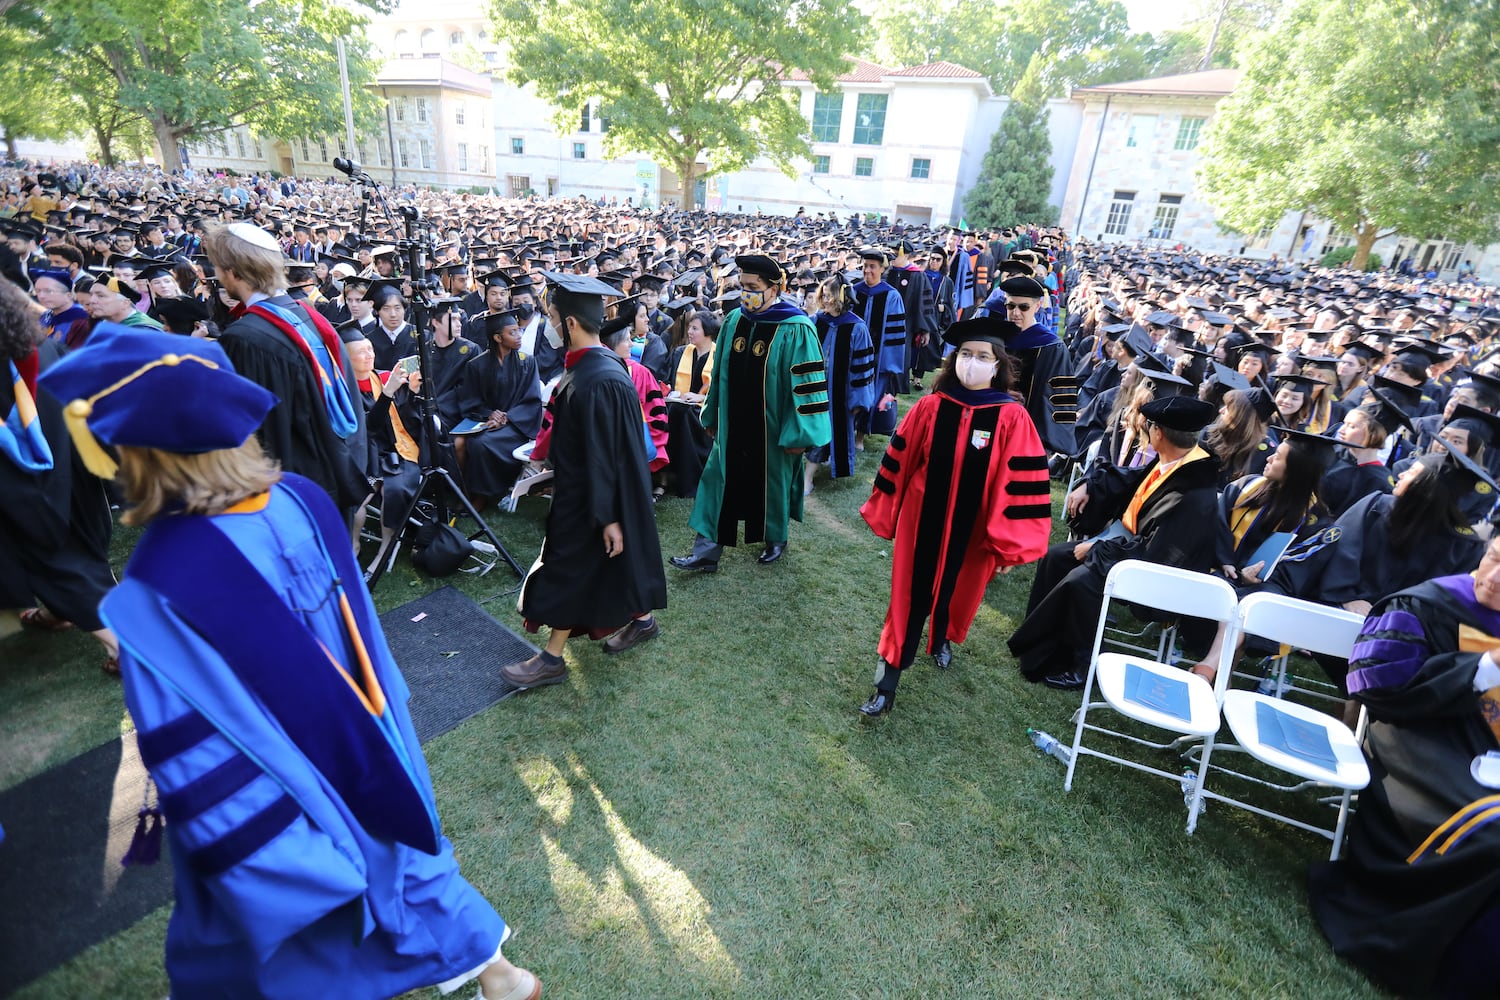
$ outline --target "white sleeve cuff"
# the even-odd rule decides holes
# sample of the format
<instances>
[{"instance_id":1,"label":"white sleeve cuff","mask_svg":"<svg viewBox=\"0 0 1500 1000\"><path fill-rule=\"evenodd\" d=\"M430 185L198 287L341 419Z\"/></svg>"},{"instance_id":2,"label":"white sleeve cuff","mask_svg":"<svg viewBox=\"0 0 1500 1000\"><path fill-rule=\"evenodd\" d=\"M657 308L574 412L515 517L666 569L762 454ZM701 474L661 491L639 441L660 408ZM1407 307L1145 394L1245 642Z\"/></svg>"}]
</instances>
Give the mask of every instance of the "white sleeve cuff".
<instances>
[{"instance_id":1,"label":"white sleeve cuff","mask_svg":"<svg viewBox=\"0 0 1500 1000\"><path fill-rule=\"evenodd\" d=\"M1473 683L1474 689L1479 692L1483 692L1500 685L1500 669L1487 651L1479 659Z\"/></svg>"}]
</instances>

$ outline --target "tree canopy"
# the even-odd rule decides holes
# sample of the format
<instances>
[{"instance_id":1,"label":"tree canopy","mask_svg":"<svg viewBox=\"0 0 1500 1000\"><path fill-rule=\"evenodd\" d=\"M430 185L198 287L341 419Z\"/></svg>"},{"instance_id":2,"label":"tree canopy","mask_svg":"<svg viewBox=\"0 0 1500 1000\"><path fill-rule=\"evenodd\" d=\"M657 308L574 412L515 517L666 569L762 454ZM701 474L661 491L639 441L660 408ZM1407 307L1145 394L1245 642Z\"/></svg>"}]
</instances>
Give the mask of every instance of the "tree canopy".
<instances>
[{"instance_id":1,"label":"tree canopy","mask_svg":"<svg viewBox=\"0 0 1500 1000\"><path fill-rule=\"evenodd\" d=\"M846 53L858 50L866 18L844 0L659 0L649 4L628 0L560 0L542 5L528 0L492 0L495 33L510 44L510 79L518 85L531 84L557 111L558 128L571 131L582 104L597 97L609 123L604 147L612 156L636 149L672 166L682 185L684 205L693 202L695 179L741 168L763 155L791 176L795 159L809 155L809 124L797 105L797 92L780 84L794 70L827 90L847 67Z\"/></svg>"},{"instance_id":2,"label":"tree canopy","mask_svg":"<svg viewBox=\"0 0 1500 1000\"><path fill-rule=\"evenodd\" d=\"M1500 147L1500 66L1492 49L1500 0L1297 0L1274 29L1250 42L1240 85L1221 103L1206 132L1198 182L1224 224L1249 233L1274 224L1288 210L1314 212L1356 237L1355 267L1362 267L1375 240L1399 232L1487 242L1499 236L1500 175L1494 167L1494 151Z\"/></svg>"},{"instance_id":3,"label":"tree canopy","mask_svg":"<svg viewBox=\"0 0 1500 1000\"><path fill-rule=\"evenodd\" d=\"M180 167L180 142L244 124L267 135L300 135L341 131L342 109L335 49L337 36L362 36L363 13L330 0L19 0L5 15L7 23L23 34L32 52L56 57L58 76L34 72L30 65L21 98L38 102L59 89L96 107L101 101L150 123L166 170ZM377 116L377 102L361 85L374 76L365 45L358 41L347 47L355 116L372 123ZM353 0L368 9L380 9L382 0Z\"/></svg>"}]
</instances>

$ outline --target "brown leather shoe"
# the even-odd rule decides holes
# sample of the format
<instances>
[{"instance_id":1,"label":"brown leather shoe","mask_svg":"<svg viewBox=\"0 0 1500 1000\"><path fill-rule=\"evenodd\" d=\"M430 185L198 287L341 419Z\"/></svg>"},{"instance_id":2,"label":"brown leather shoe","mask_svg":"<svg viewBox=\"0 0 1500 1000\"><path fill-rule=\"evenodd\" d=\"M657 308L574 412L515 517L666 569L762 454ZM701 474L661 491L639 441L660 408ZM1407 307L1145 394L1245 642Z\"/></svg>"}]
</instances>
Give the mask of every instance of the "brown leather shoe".
<instances>
[{"instance_id":1,"label":"brown leather shoe","mask_svg":"<svg viewBox=\"0 0 1500 1000\"><path fill-rule=\"evenodd\" d=\"M562 657L554 657L543 651L524 661L510 664L501 668L500 673L503 679L522 689L559 683L566 679L567 673L566 663Z\"/></svg>"},{"instance_id":2,"label":"brown leather shoe","mask_svg":"<svg viewBox=\"0 0 1500 1000\"><path fill-rule=\"evenodd\" d=\"M659 622L653 617L645 623L634 619L622 629L607 639L603 645L603 651L607 654L617 654L628 650L659 635L661 631Z\"/></svg>"}]
</instances>

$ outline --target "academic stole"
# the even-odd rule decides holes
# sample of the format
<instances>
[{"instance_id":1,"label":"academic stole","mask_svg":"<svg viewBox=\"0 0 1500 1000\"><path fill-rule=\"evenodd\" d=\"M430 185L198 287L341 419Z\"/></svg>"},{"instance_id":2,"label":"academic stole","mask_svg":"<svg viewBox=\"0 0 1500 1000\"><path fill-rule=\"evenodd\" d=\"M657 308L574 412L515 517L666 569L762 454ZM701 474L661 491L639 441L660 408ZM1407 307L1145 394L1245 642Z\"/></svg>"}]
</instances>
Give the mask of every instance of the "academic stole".
<instances>
[{"instance_id":1,"label":"academic stole","mask_svg":"<svg viewBox=\"0 0 1500 1000\"><path fill-rule=\"evenodd\" d=\"M400 457L410 462L419 463L420 449L405 427L397 411L393 398L387 414L394 436L394 446ZM370 392L372 399L378 400L381 392L372 385ZM390 378L390 373L386 373L386 378Z\"/></svg>"},{"instance_id":2,"label":"academic stole","mask_svg":"<svg viewBox=\"0 0 1500 1000\"><path fill-rule=\"evenodd\" d=\"M1207 458L1207 453L1196 445L1191 452L1165 473L1162 473L1162 464L1158 462L1135 493L1121 519L1121 523L1132 535L1136 533L1140 510L1149 499L1174 474L1183 467L1193 462Z\"/></svg>"},{"instance_id":3,"label":"academic stole","mask_svg":"<svg viewBox=\"0 0 1500 1000\"><path fill-rule=\"evenodd\" d=\"M21 368L14 362L9 362L14 401L10 413L0 420L0 452L21 470L33 474L53 469L53 454L41 427L32 392L39 367L39 361L34 351L21 360Z\"/></svg>"}]
</instances>

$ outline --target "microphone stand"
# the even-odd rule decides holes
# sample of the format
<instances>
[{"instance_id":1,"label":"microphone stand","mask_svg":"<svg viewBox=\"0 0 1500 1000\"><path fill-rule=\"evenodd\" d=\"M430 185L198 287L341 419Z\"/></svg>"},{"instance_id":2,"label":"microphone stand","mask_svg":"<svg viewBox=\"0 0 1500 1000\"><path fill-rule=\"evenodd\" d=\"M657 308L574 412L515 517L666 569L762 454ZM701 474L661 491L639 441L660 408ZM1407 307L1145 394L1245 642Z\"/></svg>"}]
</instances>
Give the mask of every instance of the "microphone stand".
<instances>
[{"instance_id":1,"label":"microphone stand","mask_svg":"<svg viewBox=\"0 0 1500 1000\"><path fill-rule=\"evenodd\" d=\"M430 307L426 297L433 291L424 265L431 236L416 232L421 215L416 207L403 205L397 210L404 223L405 238L397 246L405 252L406 274L413 287L414 320L418 330L420 389L415 395L420 417L419 465L420 481L400 519L396 535L385 545L365 574L365 582L372 590L393 565L402 545L418 524L414 519L419 503L431 491L434 524L449 523L449 494L457 499L459 509L454 516L466 514L478 525L478 530L466 536L471 543L483 536L498 557L485 567L485 573L499 560L504 560L518 577L524 577L525 573L472 503L443 462L441 456L453 447L440 420L431 375L431 340L428 330ZM366 188L366 205L370 191L389 220L394 223L396 216L382 194L379 183L348 160L342 166L336 161L335 166ZM392 420L401 419L392 400Z\"/></svg>"}]
</instances>

